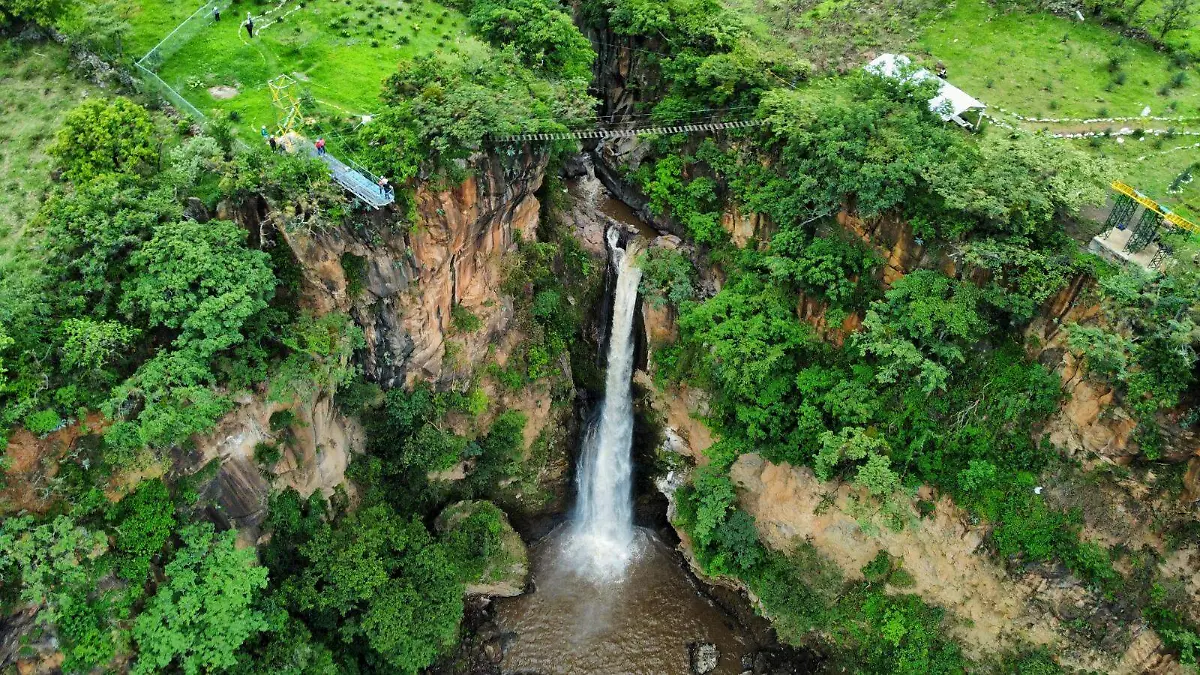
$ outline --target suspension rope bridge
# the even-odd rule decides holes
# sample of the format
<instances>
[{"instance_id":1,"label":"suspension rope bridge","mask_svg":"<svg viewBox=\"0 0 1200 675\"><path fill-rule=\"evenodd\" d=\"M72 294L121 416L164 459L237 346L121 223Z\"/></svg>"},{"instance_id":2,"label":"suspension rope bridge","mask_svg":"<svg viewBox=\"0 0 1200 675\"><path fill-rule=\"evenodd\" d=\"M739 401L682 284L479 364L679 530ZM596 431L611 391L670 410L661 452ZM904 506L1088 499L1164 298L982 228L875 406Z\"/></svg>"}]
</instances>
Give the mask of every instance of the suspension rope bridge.
<instances>
[{"instance_id":1,"label":"suspension rope bridge","mask_svg":"<svg viewBox=\"0 0 1200 675\"><path fill-rule=\"evenodd\" d=\"M726 129L756 127L764 124L766 120L745 120L741 121L719 122L636 128L610 129L594 129L565 132L516 134L489 137L491 141L499 143L536 141L574 140L661 135L717 131Z\"/></svg>"}]
</instances>

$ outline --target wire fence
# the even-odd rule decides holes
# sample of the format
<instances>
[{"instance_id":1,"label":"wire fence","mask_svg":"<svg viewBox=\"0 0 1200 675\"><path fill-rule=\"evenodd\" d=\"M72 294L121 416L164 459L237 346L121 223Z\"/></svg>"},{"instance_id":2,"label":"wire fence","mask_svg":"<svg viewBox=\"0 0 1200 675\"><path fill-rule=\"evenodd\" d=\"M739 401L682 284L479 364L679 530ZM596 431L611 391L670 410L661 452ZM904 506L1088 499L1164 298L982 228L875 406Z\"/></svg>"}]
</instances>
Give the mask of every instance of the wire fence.
<instances>
[{"instance_id":1,"label":"wire fence","mask_svg":"<svg viewBox=\"0 0 1200 675\"><path fill-rule=\"evenodd\" d=\"M178 92L159 77L152 71L140 63L134 63L142 76L144 81L176 107L190 115L202 123L208 119L205 115Z\"/></svg>"},{"instance_id":2,"label":"wire fence","mask_svg":"<svg viewBox=\"0 0 1200 675\"><path fill-rule=\"evenodd\" d=\"M210 26L215 20L214 11L226 11L231 4L231 0L208 0L177 26L144 55L134 63L145 83L177 108L201 122L207 121L207 117L178 91L158 76L156 72L166 60L185 45L202 30Z\"/></svg>"},{"instance_id":3,"label":"wire fence","mask_svg":"<svg viewBox=\"0 0 1200 675\"><path fill-rule=\"evenodd\" d=\"M198 8L137 61L137 65L156 71L166 60L186 44L202 30L214 23L214 10L226 11L232 0L208 0L205 4Z\"/></svg>"}]
</instances>

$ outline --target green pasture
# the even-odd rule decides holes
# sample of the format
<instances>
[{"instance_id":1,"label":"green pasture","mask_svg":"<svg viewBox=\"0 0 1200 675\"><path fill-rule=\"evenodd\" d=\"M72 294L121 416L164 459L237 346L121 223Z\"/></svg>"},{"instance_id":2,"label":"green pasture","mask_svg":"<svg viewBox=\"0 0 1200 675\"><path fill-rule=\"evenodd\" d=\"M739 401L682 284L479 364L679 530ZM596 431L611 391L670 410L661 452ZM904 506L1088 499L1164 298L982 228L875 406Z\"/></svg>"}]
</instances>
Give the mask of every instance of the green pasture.
<instances>
[{"instance_id":1,"label":"green pasture","mask_svg":"<svg viewBox=\"0 0 1200 675\"><path fill-rule=\"evenodd\" d=\"M156 73L201 111L219 110L234 114L243 136L252 135L264 124L273 129L278 117L267 82L284 73L294 78L306 118L328 115L351 117L379 111L381 84L401 60L440 50L469 52L488 48L469 34L465 18L456 11L428 1L407 2L374 0L285 0L278 3L234 3L218 22L206 15L198 29L183 31L193 35L181 48L169 54ZM139 17L160 13L174 17L190 15L168 0L143 0ZM256 16L254 38L248 37L244 25L247 10Z\"/></svg>"},{"instance_id":2,"label":"green pasture","mask_svg":"<svg viewBox=\"0 0 1200 675\"><path fill-rule=\"evenodd\" d=\"M49 185L51 160L47 152L66 113L89 96L98 94L100 89L68 74L66 49L53 43L11 43L10 47L0 51L0 139L0 269L20 252L25 228L35 215Z\"/></svg>"},{"instance_id":3,"label":"green pasture","mask_svg":"<svg viewBox=\"0 0 1200 675\"><path fill-rule=\"evenodd\" d=\"M1122 37L1094 22L1079 22L1047 13L1001 12L983 0L959 0L928 27L917 45L933 60L941 60L948 68L950 81L980 100L1027 116L1046 117L1091 117L1138 116L1147 105L1155 116L1200 116L1200 71L1173 68L1169 57L1144 43ZM1116 56L1120 66L1113 70L1109 61Z\"/></svg>"}]
</instances>

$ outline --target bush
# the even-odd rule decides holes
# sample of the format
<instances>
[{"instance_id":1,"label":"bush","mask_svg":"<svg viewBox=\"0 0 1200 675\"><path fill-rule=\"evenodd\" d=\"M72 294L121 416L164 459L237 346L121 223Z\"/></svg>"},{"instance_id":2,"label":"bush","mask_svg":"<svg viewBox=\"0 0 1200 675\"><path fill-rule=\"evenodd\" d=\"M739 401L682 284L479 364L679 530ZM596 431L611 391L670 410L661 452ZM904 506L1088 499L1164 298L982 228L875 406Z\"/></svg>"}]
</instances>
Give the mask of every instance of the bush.
<instances>
[{"instance_id":1,"label":"bush","mask_svg":"<svg viewBox=\"0 0 1200 675\"><path fill-rule=\"evenodd\" d=\"M284 409L272 413L269 420L269 427L272 433L277 433L288 429L296 423L297 419L294 411L289 409Z\"/></svg>"},{"instance_id":2,"label":"bush","mask_svg":"<svg viewBox=\"0 0 1200 675\"><path fill-rule=\"evenodd\" d=\"M347 252L342 254L340 261L346 280L346 292L352 298L357 298L365 290L367 281L366 258Z\"/></svg>"},{"instance_id":3,"label":"bush","mask_svg":"<svg viewBox=\"0 0 1200 675\"><path fill-rule=\"evenodd\" d=\"M692 299L695 294L694 286L696 274L693 264L687 257L677 250L655 247L642 254L638 262L642 270L640 292L647 296L655 307L659 307L668 302L678 307L682 303Z\"/></svg>"},{"instance_id":4,"label":"bush","mask_svg":"<svg viewBox=\"0 0 1200 675\"><path fill-rule=\"evenodd\" d=\"M472 502L459 508L471 509L466 518L456 511L442 515L452 522L442 539L448 561L457 571L457 577L463 583L474 583L486 581L483 576L488 569L502 566L503 543L502 538L504 516L502 511L491 502Z\"/></svg>"},{"instance_id":5,"label":"bush","mask_svg":"<svg viewBox=\"0 0 1200 675\"><path fill-rule=\"evenodd\" d=\"M104 173L137 173L148 167L157 157L156 131L146 109L124 97L111 99L91 98L70 112L66 117L55 142L49 150L66 178L78 184Z\"/></svg>"},{"instance_id":6,"label":"bush","mask_svg":"<svg viewBox=\"0 0 1200 675\"><path fill-rule=\"evenodd\" d=\"M52 409L45 409L25 416L24 422L26 429L35 436L43 436L58 429L63 425L63 421L56 411Z\"/></svg>"},{"instance_id":7,"label":"bush","mask_svg":"<svg viewBox=\"0 0 1200 675\"><path fill-rule=\"evenodd\" d=\"M134 492L124 498L109 510L108 519L116 533L114 540L114 548L120 555L118 570L121 577L135 584L142 584L149 574L151 558L161 550L170 536L176 523L174 515L175 509L165 484L160 480L146 480L141 483Z\"/></svg>"},{"instance_id":8,"label":"bush","mask_svg":"<svg viewBox=\"0 0 1200 675\"><path fill-rule=\"evenodd\" d=\"M261 466L268 469L278 463L282 457L282 450L277 445L264 442L260 442L255 445L253 456L256 462Z\"/></svg>"},{"instance_id":9,"label":"bush","mask_svg":"<svg viewBox=\"0 0 1200 675\"><path fill-rule=\"evenodd\" d=\"M466 334L473 333L479 330L483 327L483 322L474 314L468 309L459 304L455 303L451 309L451 322L453 327L456 332Z\"/></svg>"}]
</instances>

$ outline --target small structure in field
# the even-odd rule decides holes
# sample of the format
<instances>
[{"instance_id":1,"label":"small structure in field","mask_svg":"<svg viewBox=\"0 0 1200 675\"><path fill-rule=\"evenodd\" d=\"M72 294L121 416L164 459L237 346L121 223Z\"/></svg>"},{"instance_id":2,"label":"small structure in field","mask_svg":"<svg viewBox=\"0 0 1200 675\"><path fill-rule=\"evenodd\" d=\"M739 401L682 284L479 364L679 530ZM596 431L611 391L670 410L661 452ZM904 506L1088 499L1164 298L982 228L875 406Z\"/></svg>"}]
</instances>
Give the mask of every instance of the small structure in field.
<instances>
[{"instance_id":1,"label":"small structure in field","mask_svg":"<svg viewBox=\"0 0 1200 675\"><path fill-rule=\"evenodd\" d=\"M939 89L937 95L930 100L930 109L936 113L945 121L952 121L967 129L976 129L980 126L986 105L943 79L938 78L926 69L913 69L911 60L907 56L885 53L871 61L864 69L874 74L895 79L902 78L909 81L922 82L931 79L938 81ZM968 121L968 113L974 113L975 123Z\"/></svg>"}]
</instances>

